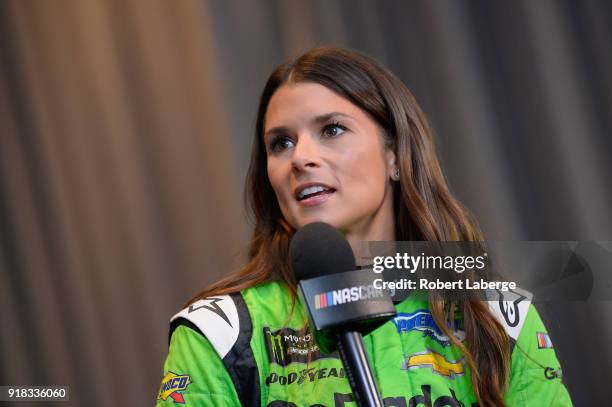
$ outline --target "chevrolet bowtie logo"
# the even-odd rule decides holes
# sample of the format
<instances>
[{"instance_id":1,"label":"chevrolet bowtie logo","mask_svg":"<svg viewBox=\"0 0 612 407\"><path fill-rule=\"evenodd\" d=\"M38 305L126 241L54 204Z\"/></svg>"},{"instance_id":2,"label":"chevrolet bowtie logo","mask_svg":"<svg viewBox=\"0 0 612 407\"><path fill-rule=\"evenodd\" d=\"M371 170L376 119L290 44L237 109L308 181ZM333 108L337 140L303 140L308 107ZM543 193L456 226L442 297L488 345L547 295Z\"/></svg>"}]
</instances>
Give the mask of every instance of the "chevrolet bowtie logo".
<instances>
[{"instance_id":1,"label":"chevrolet bowtie logo","mask_svg":"<svg viewBox=\"0 0 612 407\"><path fill-rule=\"evenodd\" d=\"M453 377L456 375L463 375L465 371L464 368L464 362L462 358L456 361L449 361L442 355L436 352L429 350L414 354L407 357L401 369L407 370L430 367L434 373L449 377Z\"/></svg>"}]
</instances>

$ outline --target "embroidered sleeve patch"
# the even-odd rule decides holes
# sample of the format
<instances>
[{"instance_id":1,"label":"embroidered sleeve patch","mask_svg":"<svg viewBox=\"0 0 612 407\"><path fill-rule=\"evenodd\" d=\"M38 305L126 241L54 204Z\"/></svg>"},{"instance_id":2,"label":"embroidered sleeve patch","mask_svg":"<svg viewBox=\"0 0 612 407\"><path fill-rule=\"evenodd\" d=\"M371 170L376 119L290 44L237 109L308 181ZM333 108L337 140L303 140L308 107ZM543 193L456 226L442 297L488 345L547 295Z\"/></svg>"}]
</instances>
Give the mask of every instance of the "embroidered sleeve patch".
<instances>
[{"instance_id":1,"label":"embroidered sleeve patch","mask_svg":"<svg viewBox=\"0 0 612 407\"><path fill-rule=\"evenodd\" d=\"M182 392L186 389L188 385L192 383L189 375L178 375L172 372L168 372L162 380L159 393L158 398L165 401L169 397L173 399L175 403L180 403L184 404L185 402Z\"/></svg>"}]
</instances>

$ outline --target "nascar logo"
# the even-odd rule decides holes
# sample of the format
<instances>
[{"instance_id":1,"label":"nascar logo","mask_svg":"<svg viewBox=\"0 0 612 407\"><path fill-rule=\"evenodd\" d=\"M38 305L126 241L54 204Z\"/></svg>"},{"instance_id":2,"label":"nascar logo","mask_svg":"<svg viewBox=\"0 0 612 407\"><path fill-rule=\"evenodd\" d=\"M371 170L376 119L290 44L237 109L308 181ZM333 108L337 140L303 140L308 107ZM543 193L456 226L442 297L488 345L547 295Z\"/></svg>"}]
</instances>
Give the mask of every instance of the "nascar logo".
<instances>
[{"instance_id":1,"label":"nascar logo","mask_svg":"<svg viewBox=\"0 0 612 407\"><path fill-rule=\"evenodd\" d=\"M541 349L552 349L553 345L548 334L543 332L537 332L537 336L538 348Z\"/></svg>"},{"instance_id":2,"label":"nascar logo","mask_svg":"<svg viewBox=\"0 0 612 407\"><path fill-rule=\"evenodd\" d=\"M325 308L329 306L333 305L333 293L331 290L330 292L322 293L315 296L315 309Z\"/></svg>"},{"instance_id":3,"label":"nascar logo","mask_svg":"<svg viewBox=\"0 0 612 407\"><path fill-rule=\"evenodd\" d=\"M177 393L186 389L188 385L192 383L189 375L178 375L172 372L168 372L164 377L161 384L159 393L158 398L165 401L168 397L172 398L176 403L185 403L184 398L182 393Z\"/></svg>"},{"instance_id":4,"label":"nascar logo","mask_svg":"<svg viewBox=\"0 0 612 407\"><path fill-rule=\"evenodd\" d=\"M374 298L378 298L383 296L382 290L377 289L372 285L367 286L356 286L325 292L314 296L315 304L315 309L320 309L347 303Z\"/></svg>"},{"instance_id":5,"label":"nascar logo","mask_svg":"<svg viewBox=\"0 0 612 407\"><path fill-rule=\"evenodd\" d=\"M407 370L430 367L434 373L453 378L455 376L464 374L465 372L463 358L456 361L449 361L442 355L427 349L427 351L410 355L405 361L402 369Z\"/></svg>"}]
</instances>

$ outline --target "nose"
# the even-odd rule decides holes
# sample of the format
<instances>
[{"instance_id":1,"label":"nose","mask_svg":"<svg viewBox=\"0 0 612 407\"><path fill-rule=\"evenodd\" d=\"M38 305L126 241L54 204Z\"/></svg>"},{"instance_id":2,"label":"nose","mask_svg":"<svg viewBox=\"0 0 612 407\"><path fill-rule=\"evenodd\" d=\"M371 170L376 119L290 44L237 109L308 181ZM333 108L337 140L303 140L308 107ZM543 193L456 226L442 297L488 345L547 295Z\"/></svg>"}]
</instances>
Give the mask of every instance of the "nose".
<instances>
[{"instance_id":1,"label":"nose","mask_svg":"<svg viewBox=\"0 0 612 407\"><path fill-rule=\"evenodd\" d=\"M308 168L315 168L319 166L320 162L319 150L316 141L308 135L303 135L299 137L293 150L292 161L292 166L295 171L304 171Z\"/></svg>"}]
</instances>

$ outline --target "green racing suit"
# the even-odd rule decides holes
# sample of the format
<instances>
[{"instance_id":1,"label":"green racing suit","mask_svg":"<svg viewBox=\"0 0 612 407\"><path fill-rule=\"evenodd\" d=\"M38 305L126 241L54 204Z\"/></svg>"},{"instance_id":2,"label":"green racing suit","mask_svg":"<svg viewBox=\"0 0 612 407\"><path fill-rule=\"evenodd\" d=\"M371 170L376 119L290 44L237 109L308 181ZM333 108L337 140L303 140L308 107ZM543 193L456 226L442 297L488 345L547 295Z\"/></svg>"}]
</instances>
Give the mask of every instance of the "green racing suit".
<instances>
[{"instance_id":1,"label":"green racing suit","mask_svg":"<svg viewBox=\"0 0 612 407\"><path fill-rule=\"evenodd\" d=\"M198 301L171 318L169 353L165 361L163 376L157 399L157 407L178 405L209 406L356 406L346 373L337 353L323 354L313 342L299 298L293 311L289 291L283 283L274 280L233 294L217 296ZM470 376L470 370L461 352L434 323L425 298L412 295L396 305L397 316L364 337L365 348L385 406L409 407L416 406L477 406ZM512 345L510 382L504 397L507 406L571 406L571 400L562 380L561 369L548 334L535 308L528 299L521 297L519 301L505 301L500 292L499 301L489 301L490 309L507 331ZM459 315L450 328L461 341L465 336L461 319Z\"/></svg>"}]
</instances>

